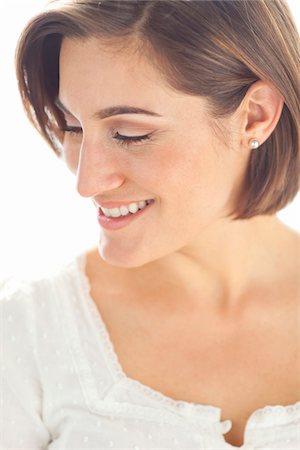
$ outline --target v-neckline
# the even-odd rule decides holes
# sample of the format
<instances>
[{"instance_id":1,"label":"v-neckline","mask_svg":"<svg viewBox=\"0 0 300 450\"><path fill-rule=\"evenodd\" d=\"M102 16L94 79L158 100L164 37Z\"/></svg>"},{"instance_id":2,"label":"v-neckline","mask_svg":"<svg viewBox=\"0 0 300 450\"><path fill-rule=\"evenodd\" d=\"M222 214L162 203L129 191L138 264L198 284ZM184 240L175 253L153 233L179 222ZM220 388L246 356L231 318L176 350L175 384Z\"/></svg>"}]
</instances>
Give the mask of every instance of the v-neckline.
<instances>
[{"instance_id":1,"label":"v-neckline","mask_svg":"<svg viewBox=\"0 0 300 450\"><path fill-rule=\"evenodd\" d=\"M227 433L232 427L232 422L229 418L221 422L222 410L219 406L190 402L183 400L176 400L149 386L127 375L124 371L117 353L112 342L108 329L102 316L100 311L91 295L91 287L90 282L86 273L86 253L80 253L76 259L76 269L79 274L79 283L82 289L83 293L81 300L87 303L87 305L98 327L99 332L105 343L104 347L106 351L106 360L110 367L111 372L115 375L116 379L119 380L139 391L141 391L151 398L156 400L160 403L178 412L184 411L189 414L194 412L203 416L208 415L212 421L219 421L221 430L223 434ZM229 448L246 450L249 446L246 442L249 428L259 424L261 425L269 422L274 416L287 415L292 414L295 410L300 412L300 400L295 403L287 405L267 405L257 409L251 413L246 422L243 435L243 444L240 446L235 446L227 442L223 436L224 442Z\"/></svg>"}]
</instances>

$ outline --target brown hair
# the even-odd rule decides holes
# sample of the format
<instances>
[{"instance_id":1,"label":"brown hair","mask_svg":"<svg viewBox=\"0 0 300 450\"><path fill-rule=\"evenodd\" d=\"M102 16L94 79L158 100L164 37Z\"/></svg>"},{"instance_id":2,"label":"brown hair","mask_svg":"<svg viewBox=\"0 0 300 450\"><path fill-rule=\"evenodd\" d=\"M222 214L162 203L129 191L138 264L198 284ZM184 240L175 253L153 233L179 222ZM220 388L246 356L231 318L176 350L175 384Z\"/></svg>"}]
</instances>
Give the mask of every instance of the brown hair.
<instances>
[{"instance_id":1,"label":"brown hair","mask_svg":"<svg viewBox=\"0 0 300 450\"><path fill-rule=\"evenodd\" d=\"M273 214L288 204L300 189L300 48L298 31L286 1L282 0L223 1L165 0L80 0L53 0L47 9L31 20L21 35L16 54L16 68L21 96L29 118L58 155L63 141L62 125L64 120L55 103L58 92L59 51L63 36L83 39L94 35L104 39L136 42L152 53L152 60L164 74L170 86L182 92L205 97L208 101L213 119L223 118L230 115L237 109L250 86L259 79L266 80L272 84L284 98L284 105L280 119L274 131L258 149L251 152L238 203L234 212L234 219L245 219L260 214Z\"/></svg>"}]
</instances>

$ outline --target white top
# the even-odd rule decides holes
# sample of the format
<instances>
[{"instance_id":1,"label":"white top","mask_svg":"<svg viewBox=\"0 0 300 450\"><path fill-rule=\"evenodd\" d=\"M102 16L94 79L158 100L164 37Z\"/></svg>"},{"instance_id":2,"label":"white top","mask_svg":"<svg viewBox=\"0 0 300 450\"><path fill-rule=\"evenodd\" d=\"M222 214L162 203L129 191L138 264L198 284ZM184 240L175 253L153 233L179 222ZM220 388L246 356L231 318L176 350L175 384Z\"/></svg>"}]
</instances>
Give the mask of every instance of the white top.
<instances>
[{"instance_id":1,"label":"white top","mask_svg":"<svg viewBox=\"0 0 300 450\"><path fill-rule=\"evenodd\" d=\"M16 449L38 450L43 449L79 450L84 449L146 450L195 449L200 450L239 449L225 442L224 435L232 426L231 420L221 421L221 411L219 407L174 400L128 376L123 372L104 323L96 306L89 293L90 287L85 271L85 255L79 255L75 260L65 264L45 277L33 280L8 280L1 285L1 345L0 446L1 450ZM300 450L300 400L296 404L288 406L268 406L254 411L248 420L245 432L243 449L282 450Z\"/></svg>"}]
</instances>

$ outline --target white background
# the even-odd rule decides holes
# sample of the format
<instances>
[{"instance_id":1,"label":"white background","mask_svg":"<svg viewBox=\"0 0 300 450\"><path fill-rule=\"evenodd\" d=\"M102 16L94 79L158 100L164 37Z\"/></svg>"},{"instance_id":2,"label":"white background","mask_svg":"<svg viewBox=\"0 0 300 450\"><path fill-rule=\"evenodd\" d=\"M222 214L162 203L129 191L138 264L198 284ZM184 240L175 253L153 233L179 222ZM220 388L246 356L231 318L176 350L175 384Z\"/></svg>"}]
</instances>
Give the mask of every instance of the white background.
<instances>
[{"instance_id":1,"label":"white background","mask_svg":"<svg viewBox=\"0 0 300 450\"><path fill-rule=\"evenodd\" d=\"M21 106L16 85L13 60L15 46L19 35L27 20L46 5L43 0L0 1L0 39L1 44L0 59L0 78L1 100L0 105L1 122L0 185L0 276L14 275L31 276L70 259L82 251L98 244L99 226L96 219L95 209L90 200L81 198L75 188L75 178L55 156L27 120ZM278 214L280 219L294 229L300 231L300 193L292 203ZM298 24L300 24L300 0L288 0Z\"/></svg>"}]
</instances>

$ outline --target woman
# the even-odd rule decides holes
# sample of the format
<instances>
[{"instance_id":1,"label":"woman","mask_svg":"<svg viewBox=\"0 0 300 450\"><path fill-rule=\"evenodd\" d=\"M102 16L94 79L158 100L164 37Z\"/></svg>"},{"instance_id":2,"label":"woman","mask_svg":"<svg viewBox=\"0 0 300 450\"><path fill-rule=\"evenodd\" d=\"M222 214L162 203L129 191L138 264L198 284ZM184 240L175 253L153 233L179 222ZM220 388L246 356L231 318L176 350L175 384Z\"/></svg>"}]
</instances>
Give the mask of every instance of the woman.
<instances>
[{"instance_id":1,"label":"woman","mask_svg":"<svg viewBox=\"0 0 300 450\"><path fill-rule=\"evenodd\" d=\"M299 234L281 223L275 214L292 200L299 190L300 65L299 36L289 8L284 0L226 1L70 1L52 1L47 10L31 20L20 38L16 60L20 92L30 120L77 178L78 194L92 199L100 227L98 245L47 277L19 285L8 283L2 304L5 321L5 360L2 383L5 419L0 448L61 449L231 449L298 449L300 443Z\"/></svg>"}]
</instances>

